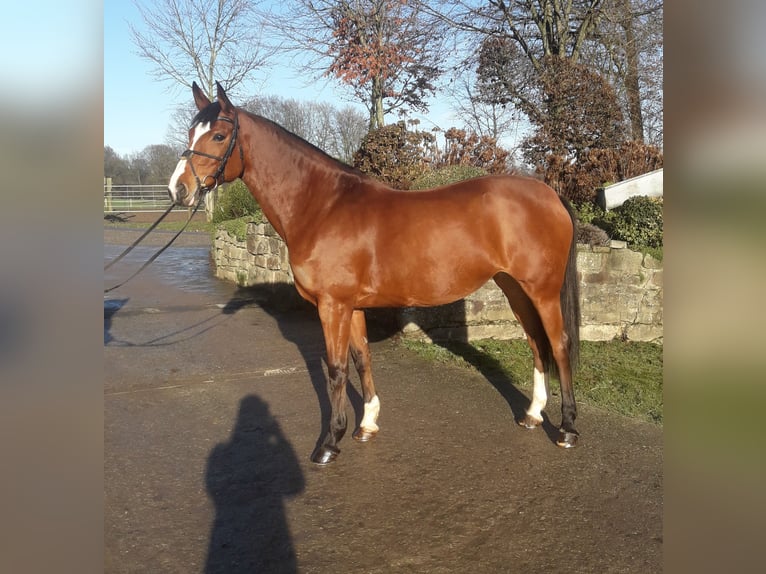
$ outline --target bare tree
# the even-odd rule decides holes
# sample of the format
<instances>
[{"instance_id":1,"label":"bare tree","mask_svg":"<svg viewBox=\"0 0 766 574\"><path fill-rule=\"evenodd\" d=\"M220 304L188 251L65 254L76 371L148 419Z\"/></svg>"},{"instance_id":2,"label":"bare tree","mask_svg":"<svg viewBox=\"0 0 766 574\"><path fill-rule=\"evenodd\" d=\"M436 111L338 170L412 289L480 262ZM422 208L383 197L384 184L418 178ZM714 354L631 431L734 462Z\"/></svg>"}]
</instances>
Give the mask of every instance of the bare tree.
<instances>
[{"instance_id":1,"label":"bare tree","mask_svg":"<svg viewBox=\"0 0 766 574\"><path fill-rule=\"evenodd\" d=\"M192 119L198 111L193 101L190 99L176 106L171 116L171 120L168 126L165 138L165 144L173 148L179 153L185 149L189 143L189 131L190 123Z\"/></svg>"},{"instance_id":2,"label":"bare tree","mask_svg":"<svg viewBox=\"0 0 766 574\"><path fill-rule=\"evenodd\" d=\"M264 66L273 52L261 41L262 31L261 19L256 11L257 2L250 0L158 0L150 7L135 2L148 31L143 33L131 25L131 32L139 56L154 64L153 74L157 79L189 87L195 79L212 99L216 81L220 81L228 91L234 90L252 75L254 71Z\"/></svg>"},{"instance_id":3,"label":"bare tree","mask_svg":"<svg viewBox=\"0 0 766 574\"><path fill-rule=\"evenodd\" d=\"M334 122L337 138L337 146L334 156L349 164L352 164L354 155L359 148L362 140L368 131L368 121L356 109L351 106L346 106L334 111Z\"/></svg>"},{"instance_id":4,"label":"bare tree","mask_svg":"<svg viewBox=\"0 0 766 574\"><path fill-rule=\"evenodd\" d=\"M463 43L478 56L479 93L482 102L510 103L538 115L529 121L541 120L546 112L542 97L535 88L548 63L562 58L574 65L584 65L598 72L610 82L618 96L631 129L631 138L642 140L649 134L649 141L657 143L657 134L661 134L662 100L662 0L439 0L436 13L465 38ZM423 0L427 10L432 0ZM645 117L652 126L645 125Z\"/></svg>"},{"instance_id":5,"label":"bare tree","mask_svg":"<svg viewBox=\"0 0 766 574\"><path fill-rule=\"evenodd\" d=\"M349 164L367 131L367 120L363 114L350 106L339 109L327 102L303 102L293 99L288 99L277 96L260 96L250 100L243 106L247 110L268 118L318 147L330 155Z\"/></svg>"},{"instance_id":6,"label":"bare tree","mask_svg":"<svg viewBox=\"0 0 766 574\"><path fill-rule=\"evenodd\" d=\"M612 84L621 101L625 115L629 120L631 137L634 141L649 142L661 145L662 137L661 120L662 116L663 0L612 0L605 3L596 41L584 58Z\"/></svg>"},{"instance_id":7,"label":"bare tree","mask_svg":"<svg viewBox=\"0 0 766 574\"><path fill-rule=\"evenodd\" d=\"M386 115L396 111L427 110L427 97L435 92L434 81L441 72L440 63L444 56L440 48L444 39L439 21L425 15L416 1L404 0L287 0L279 14L270 15L276 34L283 40L284 49L297 54L303 61L302 66L316 75L333 77L349 88L357 100L363 103L369 111L370 129L382 126Z\"/></svg>"},{"instance_id":8,"label":"bare tree","mask_svg":"<svg viewBox=\"0 0 766 574\"><path fill-rule=\"evenodd\" d=\"M144 148L141 152L141 157L145 160L147 167L145 178L143 183L152 185L167 184L168 178L168 174L172 173L178 161L178 153L173 147L163 144L152 144Z\"/></svg>"},{"instance_id":9,"label":"bare tree","mask_svg":"<svg viewBox=\"0 0 766 574\"><path fill-rule=\"evenodd\" d=\"M497 139L507 134L516 124L518 114L514 113L514 109L501 103L484 101L479 95L474 72L470 71L456 78L448 92L450 98L453 103L452 107L470 130L481 136L485 136Z\"/></svg>"}]
</instances>

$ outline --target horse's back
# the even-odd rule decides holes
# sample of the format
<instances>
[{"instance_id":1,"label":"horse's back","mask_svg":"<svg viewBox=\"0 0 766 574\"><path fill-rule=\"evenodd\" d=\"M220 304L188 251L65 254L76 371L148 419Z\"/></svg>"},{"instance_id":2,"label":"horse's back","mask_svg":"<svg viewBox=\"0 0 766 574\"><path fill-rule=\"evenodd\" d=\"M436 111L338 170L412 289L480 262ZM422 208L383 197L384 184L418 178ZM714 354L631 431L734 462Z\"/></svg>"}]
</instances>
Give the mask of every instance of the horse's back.
<instances>
[{"instance_id":1,"label":"horse's back","mask_svg":"<svg viewBox=\"0 0 766 574\"><path fill-rule=\"evenodd\" d=\"M455 242L467 242L480 245L488 254L497 248L505 252L512 245L534 248L534 244L546 241L539 235L552 236L561 233L571 238L571 220L556 192L541 181L525 177L505 175L481 177L424 191L400 191L378 188L363 191L350 202L356 207L347 212L346 220L357 219L358 233L375 233L381 243L415 247L425 244L442 243L455 247Z\"/></svg>"}]
</instances>

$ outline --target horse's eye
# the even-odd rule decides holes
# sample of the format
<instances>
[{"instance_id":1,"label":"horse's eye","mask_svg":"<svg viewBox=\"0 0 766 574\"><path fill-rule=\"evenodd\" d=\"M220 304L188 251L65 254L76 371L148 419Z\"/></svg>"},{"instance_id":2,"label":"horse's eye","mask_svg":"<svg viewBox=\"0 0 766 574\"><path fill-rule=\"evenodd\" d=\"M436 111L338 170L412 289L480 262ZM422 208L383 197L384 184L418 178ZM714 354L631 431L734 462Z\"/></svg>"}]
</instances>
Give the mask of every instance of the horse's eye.
<instances>
[{"instance_id":1,"label":"horse's eye","mask_svg":"<svg viewBox=\"0 0 766 574\"><path fill-rule=\"evenodd\" d=\"M213 136L213 140L217 142L223 141L225 138L225 136L221 134L216 134Z\"/></svg>"}]
</instances>

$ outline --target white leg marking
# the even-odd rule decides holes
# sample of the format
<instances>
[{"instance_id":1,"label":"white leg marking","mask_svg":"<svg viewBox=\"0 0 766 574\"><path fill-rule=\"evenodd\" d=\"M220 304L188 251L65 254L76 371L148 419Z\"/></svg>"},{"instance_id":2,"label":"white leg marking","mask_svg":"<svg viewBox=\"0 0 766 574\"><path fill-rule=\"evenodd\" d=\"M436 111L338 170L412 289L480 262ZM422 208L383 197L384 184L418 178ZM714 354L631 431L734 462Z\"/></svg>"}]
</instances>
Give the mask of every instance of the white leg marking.
<instances>
[{"instance_id":1,"label":"white leg marking","mask_svg":"<svg viewBox=\"0 0 766 574\"><path fill-rule=\"evenodd\" d=\"M533 375L533 395L531 403L526 413L537 420L542 420L542 411L545 407L547 402L547 395L546 388L548 381L548 375L541 372L535 368Z\"/></svg>"},{"instance_id":2,"label":"white leg marking","mask_svg":"<svg viewBox=\"0 0 766 574\"><path fill-rule=\"evenodd\" d=\"M370 401L364 404L364 415L360 424L360 428L370 431L376 432L380 429L376 423L380 409L380 402L378 397L376 394Z\"/></svg>"}]
</instances>

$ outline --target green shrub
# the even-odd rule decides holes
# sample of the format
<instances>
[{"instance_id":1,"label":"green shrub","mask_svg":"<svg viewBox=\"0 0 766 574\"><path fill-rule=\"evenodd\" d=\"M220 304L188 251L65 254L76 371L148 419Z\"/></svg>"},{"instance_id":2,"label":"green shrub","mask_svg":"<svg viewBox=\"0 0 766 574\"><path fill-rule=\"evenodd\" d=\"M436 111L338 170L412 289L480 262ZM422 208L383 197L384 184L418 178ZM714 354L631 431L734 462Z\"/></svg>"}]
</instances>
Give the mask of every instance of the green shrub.
<instances>
[{"instance_id":1,"label":"green shrub","mask_svg":"<svg viewBox=\"0 0 766 574\"><path fill-rule=\"evenodd\" d=\"M603 216L604 212L594 201L582 201L580 202L573 202L572 205L577 215L578 219L581 224L591 224L598 217Z\"/></svg>"},{"instance_id":2,"label":"green shrub","mask_svg":"<svg viewBox=\"0 0 766 574\"><path fill-rule=\"evenodd\" d=\"M465 165L449 165L434 170L430 170L415 179L410 186L410 190L419 190L428 189L486 175L487 171L481 168Z\"/></svg>"},{"instance_id":3,"label":"green shrub","mask_svg":"<svg viewBox=\"0 0 766 574\"><path fill-rule=\"evenodd\" d=\"M634 196L625 201L621 206L594 218L593 223L605 230L612 238L622 240L634 247L646 247L657 248L663 246L663 206L662 199L639 196Z\"/></svg>"},{"instance_id":4,"label":"green shrub","mask_svg":"<svg viewBox=\"0 0 766 574\"><path fill-rule=\"evenodd\" d=\"M239 241L246 241L247 224L253 220L252 215L239 218L226 220L218 222L215 227L216 230L220 229L226 231L231 236L235 238Z\"/></svg>"},{"instance_id":5,"label":"green shrub","mask_svg":"<svg viewBox=\"0 0 766 574\"><path fill-rule=\"evenodd\" d=\"M215 224L225 221L247 216L253 216L254 220L258 221L262 220L262 213L260 207L244 183L240 179L220 189L213 214L212 221Z\"/></svg>"}]
</instances>

